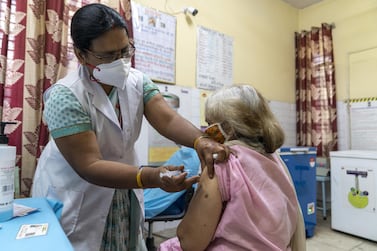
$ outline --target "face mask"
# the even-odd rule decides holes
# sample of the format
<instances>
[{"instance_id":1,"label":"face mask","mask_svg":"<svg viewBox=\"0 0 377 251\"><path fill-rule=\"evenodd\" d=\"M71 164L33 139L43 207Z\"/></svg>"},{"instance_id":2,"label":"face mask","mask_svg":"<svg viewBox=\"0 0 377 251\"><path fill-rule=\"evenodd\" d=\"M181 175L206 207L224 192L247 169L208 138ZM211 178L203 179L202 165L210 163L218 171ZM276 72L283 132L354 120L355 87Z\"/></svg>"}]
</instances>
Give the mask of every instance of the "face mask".
<instances>
[{"instance_id":1,"label":"face mask","mask_svg":"<svg viewBox=\"0 0 377 251\"><path fill-rule=\"evenodd\" d=\"M131 63L129 59L121 58L119 59L114 61L110 63L96 65L93 69L93 76L96 81L105 84L120 88L120 89L124 89L130 69L131 65Z\"/></svg>"},{"instance_id":2,"label":"face mask","mask_svg":"<svg viewBox=\"0 0 377 251\"><path fill-rule=\"evenodd\" d=\"M214 140L222 144L227 140L229 136L226 134L222 128L220 123L216 123L209 126L205 129L204 133Z\"/></svg>"}]
</instances>

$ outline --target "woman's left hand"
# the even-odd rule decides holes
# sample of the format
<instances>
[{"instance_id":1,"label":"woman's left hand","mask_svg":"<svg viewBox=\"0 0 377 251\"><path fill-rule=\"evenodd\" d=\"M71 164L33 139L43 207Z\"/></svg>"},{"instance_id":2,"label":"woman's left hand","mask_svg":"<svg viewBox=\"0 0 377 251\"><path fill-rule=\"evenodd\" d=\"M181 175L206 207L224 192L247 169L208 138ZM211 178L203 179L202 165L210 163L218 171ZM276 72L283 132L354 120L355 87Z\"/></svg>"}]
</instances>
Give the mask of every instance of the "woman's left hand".
<instances>
[{"instance_id":1,"label":"woman's left hand","mask_svg":"<svg viewBox=\"0 0 377 251\"><path fill-rule=\"evenodd\" d=\"M200 139L199 137L197 144L195 145L195 149L201 162L201 167L202 171L206 166L208 169L208 174L210 178L213 178L214 174L214 163L218 162L222 162L228 159L230 152L230 148L213 140L213 139L206 137L201 137Z\"/></svg>"}]
</instances>

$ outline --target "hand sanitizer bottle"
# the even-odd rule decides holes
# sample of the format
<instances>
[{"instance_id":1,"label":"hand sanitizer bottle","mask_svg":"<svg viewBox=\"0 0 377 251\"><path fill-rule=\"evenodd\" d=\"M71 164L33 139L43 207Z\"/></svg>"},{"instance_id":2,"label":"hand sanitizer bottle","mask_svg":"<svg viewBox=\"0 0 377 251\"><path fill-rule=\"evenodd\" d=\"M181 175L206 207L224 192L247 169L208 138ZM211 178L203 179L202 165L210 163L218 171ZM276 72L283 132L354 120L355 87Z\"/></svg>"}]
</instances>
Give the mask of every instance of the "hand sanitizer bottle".
<instances>
[{"instance_id":1,"label":"hand sanitizer bottle","mask_svg":"<svg viewBox=\"0 0 377 251\"><path fill-rule=\"evenodd\" d=\"M3 222L9 220L13 217L13 212L14 190L14 178L16 155L16 147L12 146L8 146L8 137L4 133L4 129L6 124L15 124L15 122L0 122L0 222Z\"/></svg>"}]
</instances>

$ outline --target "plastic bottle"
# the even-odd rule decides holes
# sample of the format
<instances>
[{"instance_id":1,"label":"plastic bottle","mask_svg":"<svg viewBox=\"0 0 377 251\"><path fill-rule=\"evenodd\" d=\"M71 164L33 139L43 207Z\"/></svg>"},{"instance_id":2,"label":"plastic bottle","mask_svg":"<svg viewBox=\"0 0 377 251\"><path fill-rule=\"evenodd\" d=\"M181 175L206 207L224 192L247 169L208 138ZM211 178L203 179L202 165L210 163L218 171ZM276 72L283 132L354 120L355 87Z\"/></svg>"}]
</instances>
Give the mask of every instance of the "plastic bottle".
<instances>
[{"instance_id":1,"label":"plastic bottle","mask_svg":"<svg viewBox=\"0 0 377 251\"><path fill-rule=\"evenodd\" d=\"M12 146L8 146L8 137L4 134L5 124L17 124L14 122L0 122L0 222L3 222L9 220L13 217L13 212L14 190L14 175L15 169L16 151L16 147Z\"/></svg>"}]
</instances>

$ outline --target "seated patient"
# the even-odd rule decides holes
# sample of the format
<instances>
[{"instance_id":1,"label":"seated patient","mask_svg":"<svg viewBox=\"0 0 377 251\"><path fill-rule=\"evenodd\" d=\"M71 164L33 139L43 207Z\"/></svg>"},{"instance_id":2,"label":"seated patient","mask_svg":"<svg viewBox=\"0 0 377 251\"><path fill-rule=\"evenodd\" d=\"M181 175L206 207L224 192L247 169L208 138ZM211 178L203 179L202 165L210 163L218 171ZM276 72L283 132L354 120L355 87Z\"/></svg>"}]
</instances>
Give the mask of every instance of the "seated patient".
<instances>
[{"instance_id":1,"label":"seated patient","mask_svg":"<svg viewBox=\"0 0 377 251\"><path fill-rule=\"evenodd\" d=\"M206 250L253 250L257 251L288 250L306 251L305 232L302 215L295 191L289 172L283 162L275 152L284 143L284 134L282 129L269 108L268 103L259 92L249 85L227 87L218 91L208 98L205 108L206 121L210 124L206 131L207 135L214 138L230 147L231 153L227 162L215 163L215 175L213 179L209 178L206 168L203 170L197 190L190 204L187 212L177 229L177 237L167 240L160 245L160 251L175 250L191 250L195 251Z\"/></svg>"}]
</instances>

